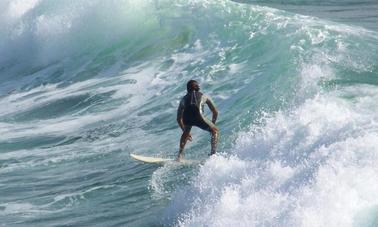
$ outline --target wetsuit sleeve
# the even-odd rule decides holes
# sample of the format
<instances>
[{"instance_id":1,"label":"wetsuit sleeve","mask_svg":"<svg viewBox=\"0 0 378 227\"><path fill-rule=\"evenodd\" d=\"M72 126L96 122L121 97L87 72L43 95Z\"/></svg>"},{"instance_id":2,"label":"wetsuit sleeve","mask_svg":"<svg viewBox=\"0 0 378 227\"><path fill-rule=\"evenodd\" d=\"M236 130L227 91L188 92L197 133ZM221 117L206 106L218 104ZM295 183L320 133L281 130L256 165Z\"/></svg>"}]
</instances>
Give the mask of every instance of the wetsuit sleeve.
<instances>
[{"instance_id":1,"label":"wetsuit sleeve","mask_svg":"<svg viewBox=\"0 0 378 227\"><path fill-rule=\"evenodd\" d=\"M183 117L184 108L185 104L184 106L184 101L182 98L181 100L177 110L177 119L179 119Z\"/></svg>"}]
</instances>

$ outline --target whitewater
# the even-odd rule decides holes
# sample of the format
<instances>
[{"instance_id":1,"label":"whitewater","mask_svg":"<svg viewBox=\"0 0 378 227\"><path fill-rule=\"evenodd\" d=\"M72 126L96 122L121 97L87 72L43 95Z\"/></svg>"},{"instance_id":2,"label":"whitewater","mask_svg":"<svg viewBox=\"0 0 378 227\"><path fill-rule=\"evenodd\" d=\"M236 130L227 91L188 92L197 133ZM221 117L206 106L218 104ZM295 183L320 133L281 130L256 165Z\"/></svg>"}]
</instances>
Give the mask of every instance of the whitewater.
<instances>
[{"instance_id":1,"label":"whitewater","mask_svg":"<svg viewBox=\"0 0 378 227\"><path fill-rule=\"evenodd\" d=\"M338 0L326 1L304 0L254 0L239 1L217 0L106 0L2 0L0 7L0 226L218 226L373 227L378 226L378 13L378 3L374 0ZM161 165L144 164L131 159L130 153L171 158L177 155L181 131L176 122L176 112L180 98L186 93L186 82L191 79L199 80L203 92L211 96L219 111L218 123L220 137L217 154L210 157L210 135L199 129L193 128L193 141L187 144L185 158L201 160L201 164L189 166L172 163Z\"/></svg>"}]
</instances>

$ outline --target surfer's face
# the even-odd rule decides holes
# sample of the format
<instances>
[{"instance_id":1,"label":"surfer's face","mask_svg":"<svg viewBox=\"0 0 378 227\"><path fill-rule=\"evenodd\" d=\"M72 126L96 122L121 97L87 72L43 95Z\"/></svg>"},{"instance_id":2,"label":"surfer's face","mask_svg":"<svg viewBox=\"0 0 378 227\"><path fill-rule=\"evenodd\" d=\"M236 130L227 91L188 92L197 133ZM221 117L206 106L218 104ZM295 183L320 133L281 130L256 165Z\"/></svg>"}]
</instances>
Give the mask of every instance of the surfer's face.
<instances>
[{"instance_id":1,"label":"surfer's face","mask_svg":"<svg viewBox=\"0 0 378 227\"><path fill-rule=\"evenodd\" d=\"M200 88L199 84L195 82L195 83L192 84L192 88L193 90L198 92L200 89Z\"/></svg>"}]
</instances>

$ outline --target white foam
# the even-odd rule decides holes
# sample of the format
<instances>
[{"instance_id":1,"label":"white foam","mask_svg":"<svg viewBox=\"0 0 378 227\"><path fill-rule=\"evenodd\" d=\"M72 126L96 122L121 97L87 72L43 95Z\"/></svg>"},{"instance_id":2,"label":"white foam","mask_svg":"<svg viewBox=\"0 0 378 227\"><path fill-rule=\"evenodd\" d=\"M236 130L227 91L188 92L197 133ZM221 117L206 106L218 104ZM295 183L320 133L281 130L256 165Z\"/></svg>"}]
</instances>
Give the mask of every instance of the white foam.
<instances>
[{"instance_id":1,"label":"white foam","mask_svg":"<svg viewBox=\"0 0 378 227\"><path fill-rule=\"evenodd\" d=\"M6 208L1 212L8 215L11 214L25 214L30 213L41 212L35 208L37 207L29 203L5 203L7 204L0 204Z\"/></svg>"},{"instance_id":2,"label":"white foam","mask_svg":"<svg viewBox=\"0 0 378 227\"><path fill-rule=\"evenodd\" d=\"M291 112L278 112L272 116L265 116L265 124L240 134L232 151L235 156L228 158L219 156L213 157L203 166L191 186L178 192L167 212L167 217L180 226L225 226L230 225L249 226L354 226L358 221L359 214L378 204L378 166L378 155L377 151L378 137L377 123L370 120L376 118L377 104L371 102L377 95L377 88L362 85L355 87L356 91L363 89L362 93L354 92L357 96L353 102L340 98L349 93L349 89L328 93L327 96L320 95L308 100ZM186 201L184 206L181 201Z\"/></svg>"},{"instance_id":3,"label":"white foam","mask_svg":"<svg viewBox=\"0 0 378 227\"><path fill-rule=\"evenodd\" d=\"M293 213L293 218L299 226L355 226L357 216L360 212L378 204L378 184L376 180L378 175L378 169L376 165L378 159L378 155L376 149L378 138L378 134L368 134L355 138L351 138L334 144L326 149L331 156L324 165L320 166L317 172L316 179L313 185L304 187L297 199L298 205ZM372 226L371 224L362 226Z\"/></svg>"}]
</instances>

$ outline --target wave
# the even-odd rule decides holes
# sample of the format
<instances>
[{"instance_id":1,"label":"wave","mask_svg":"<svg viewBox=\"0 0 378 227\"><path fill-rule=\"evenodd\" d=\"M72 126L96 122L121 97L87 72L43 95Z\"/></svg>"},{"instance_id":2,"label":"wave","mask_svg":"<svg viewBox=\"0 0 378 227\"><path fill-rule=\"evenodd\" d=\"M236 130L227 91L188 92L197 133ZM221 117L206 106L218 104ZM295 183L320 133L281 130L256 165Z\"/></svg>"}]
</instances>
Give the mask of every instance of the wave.
<instances>
[{"instance_id":1,"label":"wave","mask_svg":"<svg viewBox=\"0 0 378 227\"><path fill-rule=\"evenodd\" d=\"M145 204L167 198L171 200L164 216L163 225L193 226L222 226L230 224L241 226L367 226L376 224L377 194L377 156L375 148L378 135L377 127L378 41L378 34L374 31L266 7L220 0L200 1L167 0L163 1L16 1L1 2L0 31L3 35L0 39L0 68L0 106L0 133L1 165L5 180L11 179L21 171L36 175L49 174L45 169L51 167L68 178L76 174L84 180L74 184L78 188L88 188L94 182L82 172L72 170L97 168L100 160L110 160L101 163L103 169L117 171L119 177L124 173L109 163L124 158L129 166L124 171L131 176L139 169L143 175L123 190L126 195L144 196L134 204L135 211L125 211L127 220L155 215L143 209ZM209 159L198 171L165 166L158 169L137 167L118 151L137 152L153 155L175 155L178 136L174 115L179 99L185 90L185 82L191 78L199 79L205 93L212 96L220 111L219 127L223 133L219 146L221 153ZM203 158L209 148L207 135L195 132L194 142L188 147L187 157ZM7 212L17 215L18 204L25 210L36 202L48 205L37 196L24 203L11 203ZM74 199L81 194L73 189L70 193L48 195L49 201ZM151 202L148 192L140 190L148 185L145 175L152 175L149 186L155 200ZM117 200L120 193L107 193L112 201ZM36 186L44 188L48 183L35 181ZM115 208L104 202L106 212ZM12 185L28 192L29 187ZM49 185L57 183L52 176Z\"/></svg>"},{"instance_id":2,"label":"wave","mask_svg":"<svg viewBox=\"0 0 378 227\"><path fill-rule=\"evenodd\" d=\"M211 158L201 169L198 175L189 186L178 191L166 213L167 223L174 223L179 226L223 226L227 225L250 226L370 226L376 224L377 216L373 214L376 209L377 200L374 195L378 185L371 180L377 177L375 142L377 138L376 111L378 106L372 103L376 96L377 66L373 59L377 59L376 51L377 37L375 33L308 17L288 14L266 8L252 7L250 11L264 15L258 22L260 26L256 36L252 33L251 43L260 41L259 36L273 40L279 43L272 42L280 61L275 63L277 71L264 70L264 79L268 78L270 71L274 77L267 80L273 88L269 94L262 92L264 83L256 77L251 81L246 92L238 91L236 101L244 100L238 108L246 111L256 103L249 100L248 95L258 100L259 96L254 93L252 88L257 89L267 102L283 100L277 109L271 109L247 128L238 132L234 144L225 154ZM371 188L366 192L366 182ZM366 50L361 45L369 46ZM275 55L269 51L269 56ZM268 26L262 27L265 22Z\"/></svg>"}]
</instances>

